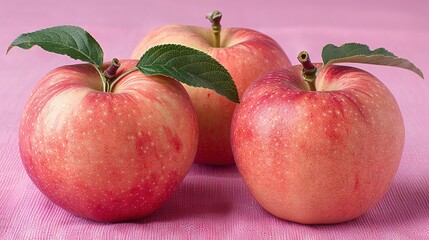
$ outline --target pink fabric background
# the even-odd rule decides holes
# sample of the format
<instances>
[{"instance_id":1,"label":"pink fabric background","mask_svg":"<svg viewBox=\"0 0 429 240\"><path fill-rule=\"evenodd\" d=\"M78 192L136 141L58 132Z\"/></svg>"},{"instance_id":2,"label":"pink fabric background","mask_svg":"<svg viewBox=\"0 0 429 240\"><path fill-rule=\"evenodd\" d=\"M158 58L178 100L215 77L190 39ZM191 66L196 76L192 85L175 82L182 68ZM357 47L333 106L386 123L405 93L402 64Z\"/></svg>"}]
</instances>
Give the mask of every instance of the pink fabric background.
<instances>
[{"instance_id":1,"label":"pink fabric background","mask_svg":"<svg viewBox=\"0 0 429 240\"><path fill-rule=\"evenodd\" d=\"M406 143L400 168L388 193L376 206L360 218L343 224L307 226L277 219L266 212L254 201L248 192L235 167L194 166L179 189L165 205L154 215L136 222L113 224L103 224L76 217L54 205L41 194L26 175L20 159L17 140L18 122L24 105L32 89L45 73L56 67L77 62L66 57L46 53L36 47L28 51L13 49L8 56L0 54L1 85L0 90L0 239L277 239L429 239L429 107L428 80L421 80L413 73L399 69L359 65L364 69L370 71L382 80L394 94L402 110L406 127ZM224 12L223 27L234 26L252 28L272 36L285 50L294 64L298 63L295 57L300 50L308 50L314 62L321 61L320 53L323 46L328 43L339 44L352 41L367 43L373 48L383 46L400 56L413 61L429 77L428 57L429 53L429 2L425 0L415 1L385 1L363 0L351 3L341 0L312 2L307 4L302 1L243 1L220 0L203 2L198 0L190 1L111 1L27 1L16 0L2 2L0 10L0 52L4 53L11 42L21 33L56 25L71 24L84 27L100 42L105 52L105 59L129 57L136 43L148 32L157 27L170 23L209 26L203 15L217 8Z\"/></svg>"}]
</instances>

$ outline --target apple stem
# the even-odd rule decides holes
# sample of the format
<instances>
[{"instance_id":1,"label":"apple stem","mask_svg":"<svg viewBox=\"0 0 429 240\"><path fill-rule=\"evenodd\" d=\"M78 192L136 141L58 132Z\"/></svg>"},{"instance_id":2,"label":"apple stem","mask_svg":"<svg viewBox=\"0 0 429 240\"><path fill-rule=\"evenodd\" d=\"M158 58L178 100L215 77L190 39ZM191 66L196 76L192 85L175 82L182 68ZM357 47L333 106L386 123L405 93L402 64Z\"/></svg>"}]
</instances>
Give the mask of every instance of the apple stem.
<instances>
[{"instance_id":1,"label":"apple stem","mask_svg":"<svg viewBox=\"0 0 429 240\"><path fill-rule=\"evenodd\" d=\"M117 58L113 58L111 65L102 73L100 72L102 71L97 68L97 69L99 72L103 82L103 91L106 92L111 92L112 88L112 80L114 83L115 76L116 78L116 73L120 66L121 65L118 59Z\"/></svg>"},{"instance_id":2,"label":"apple stem","mask_svg":"<svg viewBox=\"0 0 429 240\"><path fill-rule=\"evenodd\" d=\"M212 28L215 38L215 47L220 47L220 38L221 26L220 22L222 17L222 13L219 11L216 10L206 15L206 17L212 24Z\"/></svg>"},{"instance_id":3,"label":"apple stem","mask_svg":"<svg viewBox=\"0 0 429 240\"><path fill-rule=\"evenodd\" d=\"M120 63L118 59L117 58L113 58L111 65L109 66L107 70L104 71L104 76L105 76L107 80L111 80L115 78L116 73L120 66Z\"/></svg>"},{"instance_id":4,"label":"apple stem","mask_svg":"<svg viewBox=\"0 0 429 240\"><path fill-rule=\"evenodd\" d=\"M316 87L315 84L317 68L313 65L309 57L309 54L305 51L301 51L303 52L300 52L297 58L302 65L303 67L302 74L303 76L305 81L307 81L311 91L316 91Z\"/></svg>"}]
</instances>

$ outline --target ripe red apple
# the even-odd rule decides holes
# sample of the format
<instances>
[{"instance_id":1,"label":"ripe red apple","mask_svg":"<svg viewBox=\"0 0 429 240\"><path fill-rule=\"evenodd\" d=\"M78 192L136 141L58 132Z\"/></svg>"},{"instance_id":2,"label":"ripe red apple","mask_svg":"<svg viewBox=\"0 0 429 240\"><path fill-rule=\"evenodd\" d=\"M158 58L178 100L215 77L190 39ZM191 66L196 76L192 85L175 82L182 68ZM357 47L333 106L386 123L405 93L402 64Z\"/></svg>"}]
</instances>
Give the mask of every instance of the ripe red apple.
<instances>
[{"instance_id":1,"label":"ripe red apple","mask_svg":"<svg viewBox=\"0 0 429 240\"><path fill-rule=\"evenodd\" d=\"M209 28L189 26L170 25L162 27L146 35L137 46L130 57L139 59L146 50L158 44L175 43L198 49L208 54L221 63L231 74L238 89L239 97L243 94L248 85L259 76L274 70L290 65L288 58L279 45L271 38L254 30L237 28L224 28L220 30L220 17L211 15L215 18L214 29L220 31L220 35L215 33ZM195 162L200 163L222 165L233 164L234 160L230 144L230 126L233 112L236 104L216 94L210 90L185 86L193 102L198 118L200 137ZM219 14L218 11L212 14Z\"/></svg>"},{"instance_id":2,"label":"ripe red apple","mask_svg":"<svg viewBox=\"0 0 429 240\"><path fill-rule=\"evenodd\" d=\"M239 171L252 194L262 207L279 218L306 224L314 224L337 223L358 217L379 201L388 189L399 165L404 144L404 124L399 107L391 93L382 82L372 75L360 69L343 66L328 65L317 75L315 91L311 91L302 74L303 66L295 66L268 74L255 81L246 91L235 111L232 122L231 138L234 155Z\"/></svg>"},{"instance_id":3,"label":"ripe red apple","mask_svg":"<svg viewBox=\"0 0 429 240\"><path fill-rule=\"evenodd\" d=\"M138 71L131 72L120 80L111 93L104 92L100 77L94 66L87 64L59 67L48 74L36 87L26 105L19 129L19 145L23 163L29 175L39 189L53 202L79 216L103 222L115 222L143 217L157 210L181 183L191 166L197 149L198 129L196 116L190 99L183 86L173 79L158 76L154 77L147 76ZM118 75L135 66L137 61L124 60L118 71Z\"/></svg>"}]
</instances>

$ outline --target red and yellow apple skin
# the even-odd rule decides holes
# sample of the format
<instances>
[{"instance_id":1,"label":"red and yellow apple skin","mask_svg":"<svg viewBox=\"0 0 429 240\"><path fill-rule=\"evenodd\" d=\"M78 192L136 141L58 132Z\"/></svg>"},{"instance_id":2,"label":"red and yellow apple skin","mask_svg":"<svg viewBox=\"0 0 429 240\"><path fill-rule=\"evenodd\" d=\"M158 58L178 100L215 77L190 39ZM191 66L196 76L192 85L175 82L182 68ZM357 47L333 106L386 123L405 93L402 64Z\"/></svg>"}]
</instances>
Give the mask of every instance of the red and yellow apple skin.
<instances>
[{"instance_id":1,"label":"red and yellow apple skin","mask_svg":"<svg viewBox=\"0 0 429 240\"><path fill-rule=\"evenodd\" d=\"M131 58L139 59L145 51L156 45L163 44L179 44L194 48L207 53L222 64L231 74L238 90L239 96L243 94L248 85L258 77L264 74L290 65L288 58L279 45L271 38L263 34L250 29L228 28L222 29L220 34L221 39L219 48L213 47L215 39L212 29L199 27L173 25L169 25L160 28L146 35L137 46L133 52ZM193 102L198 118L200 137L195 162L206 164L222 165L235 164L230 144L230 126L233 112L236 104L208 89L185 86Z\"/></svg>"},{"instance_id":2,"label":"red and yellow apple skin","mask_svg":"<svg viewBox=\"0 0 429 240\"><path fill-rule=\"evenodd\" d=\"M302 66L296 66L266 75L255 81L245 93L235 111L232 122L231 138L233 150L238 169L251 193L264 209L280 218L304 224L320 224L337 223L353 219L361 215L378 202L388 189L397 170L404 146L404 123L399 107L391 93L376 77L362 70L350 67L329 65L318 74L316 81L316 91L310 91L307 84L302 77Z\"/></svg>"},{"instance_id":3,"label":"red and yellow apple skin","mask_svg":"<svg viewBox=\"0 0 429 240\"><path fill-rule=\"evenodd\" d=\"M180 184L191 167L197 149L198 137L197 118L190 99L184 88L177 81L164 77L149 77L137 71L127 74L115 87L113 93L102 92L102 82L95 68L87 64L60 67L50 72L36 87L26 105L19 129L19 144L22 160L28 174L37 187L51 200L61 207L79 216L103 222L116 222L144 217L156 211ZM135 60L124 60L118 71L119 75L137 64Z\"/></svg>"}]
</instances>

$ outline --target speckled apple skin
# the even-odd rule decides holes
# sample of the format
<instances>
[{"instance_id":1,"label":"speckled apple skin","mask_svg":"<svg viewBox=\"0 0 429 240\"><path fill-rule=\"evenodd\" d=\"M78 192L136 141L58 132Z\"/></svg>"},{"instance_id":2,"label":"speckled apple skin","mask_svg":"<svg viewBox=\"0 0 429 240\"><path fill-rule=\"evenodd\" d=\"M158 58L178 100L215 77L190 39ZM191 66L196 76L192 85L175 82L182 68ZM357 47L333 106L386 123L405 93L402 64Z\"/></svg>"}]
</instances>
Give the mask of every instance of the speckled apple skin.
<instances>
[{"instance_id":1,"label":"speckled apple skin","mask_svg":"<svg viewBox=\"0 0 429 240\"><path fill-rule=\"evenodd\" d=\"M131 58L140 58L145 51L151 47L160 44L172 43L185 45L205 52L221 63L231 74L236 84L240 98L251 82L261 75L290 65L288 58L280 46L271 38L261 33L249 29L225 28L221 30L221 48L214 48L214 36L212 30L208 28L173 25L169 25L160 28L146 35L136 47ZM185 85L194 105L198 118L200 138L195 163L222 165L235 164L230 143L230 128L232 116L236 104L208 89L190 87Z\"/></svg>"},{"instance_id":2,"label":"speckled apple skin","mask_svg":"<svg viewBox=\"0 0 429 240\"><path fill-rule=\"evenodd\" d=\"M397 170L404 146L404 122L398 105L387 87L372 75L356 68L329 65L319 74L316 81L317 91L310 91L301 76L302 67L296 66L269 74L255 81L244 94L241 104L236 108L232 122L232 147L238 168L247 186L254 197L267 211L280 218L305 224L318 224L337 223L353 219L361 215L379 201L388 189Z\"/></svg>"},{"instance_id":3,"label":"speckled apple skin","mask_svg":"<svg viewBox=\"0 0 429 240\"><path fill-rule=\"evenodd\" d=\"M180 184L191 167L197 149L198 131L196 115L189 97L184 88L175 80L163 77L148 77L137 71L132 72L121 80L114 89L113 93L102 93L102 81L92 65L85 64L60 67L47 74L34 90L26 106L20 123L19 134L19 146L23 163L28 174L37 187L53 202L63 208L79 216L103 222L116 222L144 217L156 211ZM137 61L122 61L118 75L135 65Z\"/></svg>"}]
</instances>

